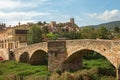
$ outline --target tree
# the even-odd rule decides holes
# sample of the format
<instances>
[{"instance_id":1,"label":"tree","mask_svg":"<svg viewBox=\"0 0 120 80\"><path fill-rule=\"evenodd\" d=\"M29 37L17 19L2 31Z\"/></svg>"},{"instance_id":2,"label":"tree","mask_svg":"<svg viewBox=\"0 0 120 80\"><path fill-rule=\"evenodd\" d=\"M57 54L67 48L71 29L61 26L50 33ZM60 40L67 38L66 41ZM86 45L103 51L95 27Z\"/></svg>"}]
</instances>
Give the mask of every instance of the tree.
<instances>
[{"instance_id":1,"label":"tree","mask_svg":"<svg viewBox=\"0 0 120 80\"><path fill-rule=\"evenodd\" d=\"M81 36L80 32L76 32L72 31L73 32L64 32L61 34L62 33L58 34L61 36L59 37L64 37L70 39L80 39L81 37Z\"/></svg>"},{"instance_id":2,"label":"tree","mask_svg":"<svg viewBox=\"0 0 120 80\"><path fill-rule=\"evenodd\" d=\"M43 25L41 21L40 21L36 24L39 25Z\"/></svg>"},{"instance_id":3,"label":"tree","mask_svg":"<svg viewBox=\"0 0 120 80\"><path fill-rule=\"evenodd\" d=\"M108 39L108 31L105 27L101 27L97 29L97 38L104 39Z\"/></svg>"},{"instance_id":4,"label":"tree","mask_svg":"<svg viewBox=\"0 0 120 80\"><path fill-rule=\"evenodd\" d=\"M80 32L69 32L68 34L68 38L71 39L80 39L81 37L81 36Z\"/></svg>"},{"instance_id":5,"label":"tree","mask_svg":"<svg viewBox=\"0 0 120 80\"><path fill-rule=\"evenodd\" d=\"M84 39L96 39L96 30L94 28L90 27L86 27L82 28L80 32L81 32L81 38Z\"/></svg>"},{"instance_id":6,"label":"tree","mask_svg":"<svg viewBox=\"0 0 120 80\"><path fill-rule=\"evenodd\" d=\"M41 29L35 25L33 25L33 26L28 32L27 36L27 40L28 44L30 44L37 43L41 41L41 37L42 33Z\"/></svg>"},{"instance_id":7,"label":"tree","mask_svg":"<svg viewBox=\"0 0 120 80\"><path fill-rule=\"evenodd\" d=\"M114 29L115 32L119 33L120 30L119 27L116 26Z\"/></svg>"},{"instance_id":8,"label":"tree","mask_svg":"<svg viewBox=\"0 0 120 80\"><path fill-rule=\"evenodd\" d=\"M44 26L42 29L43 33L45 34L49 33L48 26Z\"/></svg>"},{"instance_id":9,"label":"tree","mask_svg":"<svg viewBox=\"0 0 120 80\"><path fill-rule=\"evenodd\" d=\"M47 34L47 37L51 40L56 40L58 38L58 34L54 34L51 32Z\"/></svg>"},{"instance_id":10,"label":"tree","mask_svg":"<svg viewBox=\"0 0 120 80\"><path fill-rule=\"evenodd\" d=\"M44 25L47 24L45 20L43 23Z\"/></svg>"}]
</instances>

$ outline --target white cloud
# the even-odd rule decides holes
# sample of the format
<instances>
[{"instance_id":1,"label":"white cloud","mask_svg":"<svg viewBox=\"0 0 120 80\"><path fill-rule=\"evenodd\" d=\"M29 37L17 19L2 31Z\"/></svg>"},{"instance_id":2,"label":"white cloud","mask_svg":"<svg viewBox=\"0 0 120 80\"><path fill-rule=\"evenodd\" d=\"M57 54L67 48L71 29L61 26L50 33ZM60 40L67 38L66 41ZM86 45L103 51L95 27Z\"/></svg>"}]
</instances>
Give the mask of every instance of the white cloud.
<instances>
[{"instance_id":1,"label":"white cloud","mask_svg":"<svg viewBox=\"0 0 120 80\"><path fill-rule=\"evenodd\" d=\"M9 25L14 25L19 22L25 23L26 22L32 22L39 21L36 19L39 19L35 17L39 17L46 16L50 15L50 13L40 12L2 12L1 10L0 15L0 21L3 22L7 23Z\"/></svg>"},{"instance_id":2,"label":"white cloud","mask_svg":"<svg viewBox=\"0 0 120 80\"><path fill-rule=\"evenodd\" d=\"M28 1L30 0L26 1L28 0L23 1L25 0L0 0L0 9L2 10L6 9L7 10L11 9L9 10L21 8L26 8L37 7L41 5L46 4L46 2L49 0L34 0Z\"/></svg>"},{"instance_id":3,"label":"white cloud","mask_svg":"<svg viewBox=\"0 0 120 80\"><path fill-rule=\"evenodd\" d=\"M7 0L0 0L0 9L4 9L8 8L6 9L10 8L8 9L12 8L12 9L17 7L21 4L20 3L19 1Z\"/></svg>"},{"instance_id":4,"label":"white cloud","mask_svg":"<svg viewBox=\"0 0 120 80\"><path fill-rule=\"evenodd\" d=\"M74 17L79 21L80 21L84 20L79 16Z\"/></svg>"},{"instance_id":5,"label":"white cloud","mask_svg":"<svg viewBox=\"0 0 120 80\"><path fill-rule=\"evenodd\" d=\"M102 20L107 21L120 20L120 10L115 9L110 11L107 10L100 14L96 13L88 14L91 18L99 19Z\"/></svg>"},{"instance_id":6,"label":"white cloud","mask_svg":"<svg viewBox=\"0 0 120 80\"><path fill-rule=\"evenodd\" d=\"M37 22L34 20L26 20L16 21L12 20L14 21L7 21L7 26L10 26L11 24L12 27L18 25L19 21L21 24L32 23Z\"/></svg>"}]
</instances>

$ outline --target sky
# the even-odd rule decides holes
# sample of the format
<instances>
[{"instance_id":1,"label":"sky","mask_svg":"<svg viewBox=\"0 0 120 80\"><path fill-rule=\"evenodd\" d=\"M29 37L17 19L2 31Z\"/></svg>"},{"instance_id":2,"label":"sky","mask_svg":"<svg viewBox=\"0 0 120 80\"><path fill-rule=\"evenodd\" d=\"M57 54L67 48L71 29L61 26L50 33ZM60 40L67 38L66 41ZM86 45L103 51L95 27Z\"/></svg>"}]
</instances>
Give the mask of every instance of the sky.
<instances>
[{"instance_id":1,"label":"sky","mask_svg":"<svg viewBox=\"0 0 120 80\"><path fill-rule=\"evenodd\" d=\"M79 27L89 25L95 25L99 24L113 21L117 21L120 20L120 0L0 0L0 23L6 23L7 27L9 25L15 26L13 25L17 25L20 21L21 24L24 24L30 22L36 23L39 21L45 21L49 23L51 21L56 21L57 23L62 22L68 22L70 18L74 18L75 20L75 22Z\"/></svg>"}]
</instances>

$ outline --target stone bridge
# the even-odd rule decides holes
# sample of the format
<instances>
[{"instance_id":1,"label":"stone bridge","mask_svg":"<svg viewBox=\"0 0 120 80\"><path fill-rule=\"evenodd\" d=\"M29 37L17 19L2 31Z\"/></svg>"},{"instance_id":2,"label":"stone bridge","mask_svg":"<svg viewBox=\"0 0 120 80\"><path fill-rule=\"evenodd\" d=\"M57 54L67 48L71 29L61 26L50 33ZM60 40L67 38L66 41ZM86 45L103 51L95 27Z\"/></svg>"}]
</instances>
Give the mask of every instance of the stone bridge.
<instances>
[{"instance_id":1,"label":"stone bridge","mask_svg":"<svg viewBox=\"0 0 120 80\"><path fill-rule=\"evenodd\" d=\"M118 80L120 80L120 41L114 40L96 40L86 39L82 39L80 40L74 40L58 41L54 41L44 42L36 44L30 45L28 47L24 47L22 48L16 49L12 52L10 52L11 58L11 59L15 59L16 61L25 62L33 65L44 64L48 64L48 68L50 71L59 70L63 71L66 70L77 70L81 68L82 66L82 60L83 54L87 51L94 51L100 54L106 58L115 68L116 70Z\"/></svg>"},{"instance_id":2,"label":"stone bridge","mask_svg":"<svg viewBox=\"0 0 120 80\"><path fill-rule=\"evenodd\" d=\"M44 55L47 55L48 48L47 45L49 43L45 42L41 42L43 43L33 44L26 47L18 48L20 49L15 49L12 54L14 55L13 58L15 58L16 61L28 63L33 64L37 64L35 65L42 63L40 61L46 57L46 58L48 57Z\"/></svg>"}]
</instances>

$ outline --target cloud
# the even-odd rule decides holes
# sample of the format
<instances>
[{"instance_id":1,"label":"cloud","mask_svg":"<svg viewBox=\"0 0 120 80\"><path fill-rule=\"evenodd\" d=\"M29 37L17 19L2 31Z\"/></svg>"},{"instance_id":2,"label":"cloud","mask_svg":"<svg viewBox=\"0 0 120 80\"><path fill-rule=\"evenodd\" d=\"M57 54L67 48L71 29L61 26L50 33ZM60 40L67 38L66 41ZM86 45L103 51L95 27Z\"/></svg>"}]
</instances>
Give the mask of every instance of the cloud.
<instances>
[{"instance_id":1,"label":"cloud","mask_svg":"<svg viewBox=\"0 0 120 80\"><path fill-rule=\"evenodd\" d=\"M10 8L10 10L22 8L30 8L37 7L41 5L45 4L49 1L47 0L30 0L32 1L27 0L23 1L25 0L0 0L0 9L2 10L6 9L4 10L9 10Z\"/></svg>"},{"instance_id":2,"label":"cloud","mask_svg":"<svg viewBox=\"0 0 120 80\"><path fill-rule=\"evenodd\" d=\"M36 17L41 17L51 15L51 13L43 12L2 12L1 10L0 15L0 21L3 22L4 22L10 25L16 25L14 24L20 22L24 22L24 23L29 21L31 22L35 21L34 22L39 20L37 20L38 18Z\"/></svg>"},{"instance_id":3,"label":"cloud","mask_svg":"<svg viewBox=\"0 0 120 80\"><path fill-rule=\"evenodd\" d=\"M83 19L79 16L74 17L79 21L83 21Z\"/></svg>"},{"instance_id":4,"label":"cloud","mask_svg":"<svg viewBox=\"0 0 120 80\"><path fill-rule=\"evenodd\" d=\"M34 20L24 20L18 21L12 20L14 21L7 21L7 26L13 26L11 27L18 25L19 21L21 24L32 23L37 22Z\"/></svg>"},{"instance_id":5,"label":"cloud","mask_svg":"<svg viewBox=\"0 0 120 80\"><path fill-rule=\"evenodd\" d=\"M109 11L107 10L100 14L96 13L88 14L88 16L90 16L92 18L98 19L102 20L107 21L120 20L120 10L116 9Z\"/></svg>"}]
</instances>

